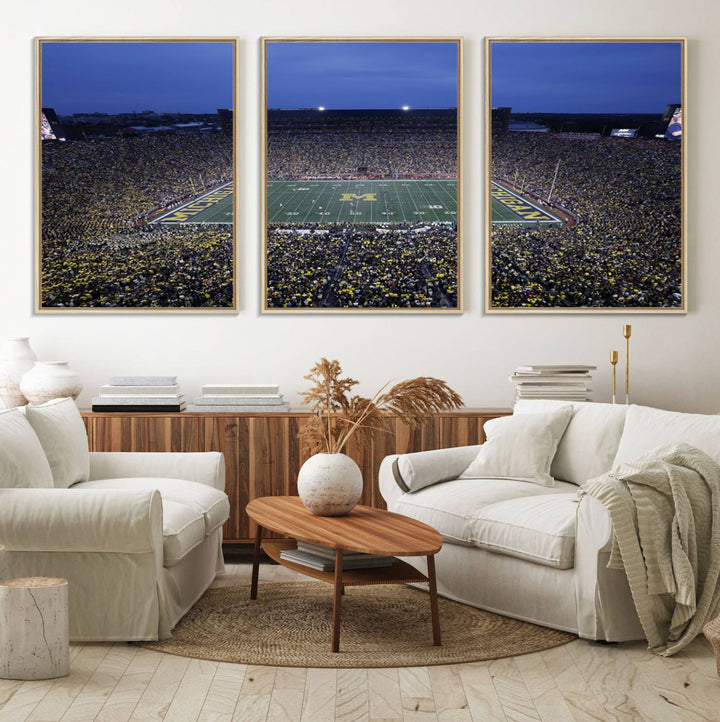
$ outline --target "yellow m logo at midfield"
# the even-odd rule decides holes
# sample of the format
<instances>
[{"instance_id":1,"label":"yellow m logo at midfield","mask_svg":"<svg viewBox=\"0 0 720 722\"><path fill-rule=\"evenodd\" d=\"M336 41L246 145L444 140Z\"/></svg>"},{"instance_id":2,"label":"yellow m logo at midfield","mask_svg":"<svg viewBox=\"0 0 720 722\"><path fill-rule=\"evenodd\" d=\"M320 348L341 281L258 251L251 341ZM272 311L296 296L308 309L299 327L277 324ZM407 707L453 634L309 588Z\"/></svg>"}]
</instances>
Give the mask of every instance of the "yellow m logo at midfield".
<instances>
[{"instance_id":1,"label":"yellow m logo at midfield","mask_svg":"<svg viewBox=\"0 0 720 722\"><path fill-rule=\"evenodd\" d=\"M376 193L367 193L361 194L347 193L343 193L340 199L341 202L349 202L355 200L372 201L376 201Z\"/></svg>"}]
</instances>

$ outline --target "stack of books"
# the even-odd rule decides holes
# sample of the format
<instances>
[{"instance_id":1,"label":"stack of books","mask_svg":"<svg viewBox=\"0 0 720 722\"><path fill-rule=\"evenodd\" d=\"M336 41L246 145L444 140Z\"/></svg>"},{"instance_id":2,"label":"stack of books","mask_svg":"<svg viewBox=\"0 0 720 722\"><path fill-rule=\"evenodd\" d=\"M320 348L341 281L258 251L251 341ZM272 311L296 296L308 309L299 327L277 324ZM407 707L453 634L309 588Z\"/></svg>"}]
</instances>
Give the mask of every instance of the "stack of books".
<instances>
[{"instance_id":1,"label":"stack of books","mask_svg":"<svg viewBox=\"0 0 720 722\"><path fill-rule=\"evenodd\" d=\"M516 384L515 399L553 399L571 401L592 401L591 373L597 366L573 365L529 365L518 367L509 379Z\"/></svg>"},{"instance_id":2,"label":"stack of books","mask_svg":"<svg viewBox=\"0 0 720 722\"><path fill-rule=\"evenodd\" d=\"M320 571L334 571L335 565L335 549L321 545L298 540L296 549L283 550L280 554L281 558ZM395 561L395 557L367 554L354 551L343 551L343 570L367 568L375 568L391 566Z\"/></svg>"},{"instance_id":3,"label":"stack of books","mask_svg":"<svg viewBox=\"0 0 720 722\"><path fill-rule=\"evenodd\" d=\"M257 413L278 412L286 412L289 408L289 404L285 402L277 384L207 384L202 387L202 396L195 398L195 404L190 407L190 411L207 412Z\"/></svg>"},{"instance_id":4,"label":"stack of books","mask_svg":"<svg viewBox=\"0 0 720 722\"><path fill-rule=\"evenodd\" d=\"M184 410L186 405L175 376L117 376L110 378L109 384L100 387L100 394L92 399L92 410L104 412L111 411L140 412L148 411L167 412L179 412Z\"/></svg>"}]
</instances>

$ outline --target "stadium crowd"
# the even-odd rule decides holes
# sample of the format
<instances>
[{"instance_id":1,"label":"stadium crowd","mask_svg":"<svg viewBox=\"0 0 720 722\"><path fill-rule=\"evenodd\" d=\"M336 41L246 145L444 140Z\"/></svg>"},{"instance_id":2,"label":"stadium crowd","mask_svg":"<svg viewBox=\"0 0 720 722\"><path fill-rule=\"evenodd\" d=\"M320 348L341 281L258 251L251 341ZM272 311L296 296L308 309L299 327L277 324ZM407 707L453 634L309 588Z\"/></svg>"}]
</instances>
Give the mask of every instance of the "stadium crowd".
<instances>
[{"instance_id":1,"label":"stadium crowd","mask_svg":"<svg viewBox=\"0 0 720 722\"><path fill-rule=\"evenodd\" d=\"M205 135L160 134L151 136L52 143L42 147L42 307L67 306L226 306L232 304L232 226L159 226L147 223L153 216L233 179L232 137L220 133Z\"/></svg>"},{"instance_id":2,"label":"stadium crowd","mask_svg":"<svg viewBox=\"0 0 720 722\"><path fill-rule=\"evenodd\" d=\"M400 223L378 227L358 224L313 224L312 228L291 228L272 225L268 229L267 252L267 306L272 308L322 307L333 308L416 308L457 306L457 247L456 228L454 224L419 224Z\"/></svg>"},{"instance_id":3,"label":"stadium crowd","mask_svg":"<svg viewBox=\"0 0 720 722\"><path fill-rule=\"evenodd\" d=\"M268 308L420 308L457 306L457 225L444 222L374 224L352 223L272 223L268 223L266 247ZM449 112L442 117L417 111L412 117L376 117L369 113L306 122L300 117L275 124L270 122L268 130L268 180L384 178L457 178L457 131L455 114Z\"/></svg>"},{"instance_id":4,"label":"stadium crowd","mask_svg":"<svg viewBox=\"0 0 720 722\"><path fill-rule=\"evenodd\" d=\"M42 279L42 299L44 307L155 307L228 307L233 305L233 253L232 228L231 224L164 226L153 224L129 233L100 235L90 240L72 241L66 244L51 244L43 248Z\"/></svg>"},{"instance_id":5,"label":"stadium crowd","mask_svg":"<svg viewBox=\"0 0 720 722\"><path fill-rule=\"evenodd\" d=\"M352 130L316 132L301 131L268 133L268 179L275 180L326 178L356 178L361 167L363 175L369 178L457 178L457 131L453 128L446 130L428 130L420 132L387 129L373 134L357 132Z\"/></svg>"},{"instance_id":6,"label":"stadium crowd","mask_svg":"<svg viewBox=\"0 0 720 722\"><path fill-rule=\"evenodd\" d=\"M493 225L491 237L492 267L492 306L499 307L676 307L681 305L681 161L679 144L643 139L570 139L550 134L506 133L492 137L492 178L523 179L525 191L539 198L547 198L558 161L558 170L552 200L575 215L578 223L572 227L535 229L508 225Z\"/></svg>"}]
</instances>

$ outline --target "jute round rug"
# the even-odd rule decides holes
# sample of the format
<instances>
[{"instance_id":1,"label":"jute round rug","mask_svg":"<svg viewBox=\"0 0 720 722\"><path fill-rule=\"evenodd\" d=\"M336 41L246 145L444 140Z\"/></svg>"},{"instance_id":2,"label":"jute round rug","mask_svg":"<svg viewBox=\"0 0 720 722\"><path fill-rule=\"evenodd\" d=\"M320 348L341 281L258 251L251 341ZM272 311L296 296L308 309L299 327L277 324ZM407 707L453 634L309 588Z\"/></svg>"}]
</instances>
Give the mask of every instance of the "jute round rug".
<instances>
[{"instance_id":1,"label":"jute round rug","mask_svg":"<svg viewBox=\"0 0 720 722\"><path fill-rule=\"evenodd\" d=\"M262 665L336 668L422 666L477 661L524 654L562 645L575 639L575 635L529 624L440 598L439 603L442 646L433 647L428 593L403 585L348 587L342 601L340 653L330 653L332 600L332 585L295 582L260 584L256 601L249 600L249 586L210 589L177 625L170 639L154 642L142 642L141 646L172 654L208 660Z\"/></svg>"}]
</instances>

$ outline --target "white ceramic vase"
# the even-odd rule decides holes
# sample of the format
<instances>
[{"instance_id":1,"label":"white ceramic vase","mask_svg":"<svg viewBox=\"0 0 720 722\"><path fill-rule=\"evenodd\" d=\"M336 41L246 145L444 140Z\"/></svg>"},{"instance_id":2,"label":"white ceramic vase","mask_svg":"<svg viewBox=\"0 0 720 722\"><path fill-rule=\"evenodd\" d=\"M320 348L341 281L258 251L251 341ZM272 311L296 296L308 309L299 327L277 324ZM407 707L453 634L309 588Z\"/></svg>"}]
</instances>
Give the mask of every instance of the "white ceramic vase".
<instances>
[{"instance_id":1,"label":"white ceramic vase","mask_svg":"<svg viewBox=\"0 0 720 722\"><path fill-rule=\"evenodd\" d=\"M363 480L360 468L350 457L340 453L318 453L308 459L299 470L297 487L299 496L302 502L311 513L320 516L339 516L347 514L357 505L363 490Z\"/></svg>"},{"instance_id":2,"label":"white ceramic vase","mask_svg":"<svg viewBox=\"0 0 720 722\"><path fill-rule=\"evenodd\" d=\"M20 389L20 382L24 374L31 369L37 357L30 346L28 337L7 338L0 349L0 397L8 408L25 405L27 401Z\"/></svg>"},{"instance_id":3,"label":"white ceramic vase","mask_svg":"<svg viewBox=\"0 0 720 722\"><path fill-rule=\"evenodd\" d=\"M78 374L68 367L68 362L54 361L39 361L21 378L20 389L31 405L38 405L56 398L62 398L69 397L75 400L83 388Z\"/></svg>"}]
</instances>

